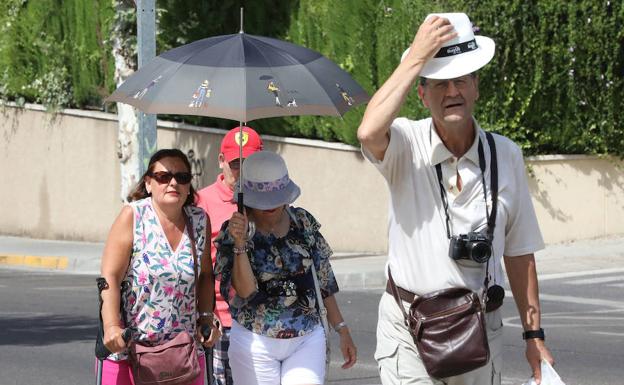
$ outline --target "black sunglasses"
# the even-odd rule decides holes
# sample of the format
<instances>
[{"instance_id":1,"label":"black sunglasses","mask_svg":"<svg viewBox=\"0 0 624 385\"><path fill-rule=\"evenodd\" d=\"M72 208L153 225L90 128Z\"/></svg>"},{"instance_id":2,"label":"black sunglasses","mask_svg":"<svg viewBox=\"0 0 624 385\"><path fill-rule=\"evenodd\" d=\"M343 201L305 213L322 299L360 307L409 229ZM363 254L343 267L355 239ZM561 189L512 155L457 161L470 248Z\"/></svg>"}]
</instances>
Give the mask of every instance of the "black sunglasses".
<instances>
[{"instance_id":1,"label":"black sunglasses","mask_svg":"<svg viewBox=\"0 0 624 385\"><path fill-rule=\"evenodd\" d=\"M186 172L179 172L175 173L160 171L158 172L151 172L147 175L155 179L158 183L163 184L168 184L175 177L176 182L180 184L186 184L190 183L193 177L192 173Z\"/></svg>"}]
</instances>

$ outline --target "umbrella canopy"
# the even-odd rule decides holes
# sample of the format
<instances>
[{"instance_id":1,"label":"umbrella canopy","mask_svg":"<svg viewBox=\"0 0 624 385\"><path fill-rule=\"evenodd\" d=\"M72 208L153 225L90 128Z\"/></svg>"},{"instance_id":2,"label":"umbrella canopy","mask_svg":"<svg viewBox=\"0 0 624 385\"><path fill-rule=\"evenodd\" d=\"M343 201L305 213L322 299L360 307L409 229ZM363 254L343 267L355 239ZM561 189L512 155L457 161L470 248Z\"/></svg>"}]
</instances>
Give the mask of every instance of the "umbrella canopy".
<instances>
[{"instance_id":1,"label":"umbrella canopy","mask_svg":"<svg viewBox=\"0 0 624 385\"><path fill-rule=\"evenodd\" d=\"M298 115L330 115L341 116L352 107L368 101L370 96L344 70L318 52L287 42L270 38L240 33L207 38L170 50L158 56L128 78L107 100L129 104L146 113L159 114L176 114L210 116L246 122L261 118Z\"/></svg>"}]
</instances>

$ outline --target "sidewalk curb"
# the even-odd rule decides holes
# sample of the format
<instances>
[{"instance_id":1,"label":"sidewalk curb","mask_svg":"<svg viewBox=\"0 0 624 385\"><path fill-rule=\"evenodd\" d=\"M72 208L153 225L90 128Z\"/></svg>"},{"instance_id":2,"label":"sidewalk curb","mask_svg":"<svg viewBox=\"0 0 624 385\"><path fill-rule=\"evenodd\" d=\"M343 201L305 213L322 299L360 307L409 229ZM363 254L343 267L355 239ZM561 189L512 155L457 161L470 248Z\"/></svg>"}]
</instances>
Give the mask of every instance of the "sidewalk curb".
<instances>
[{"instance_id":1,"label":"sidewalk curb","mask_svg":"<svg viewBox=\"0 0 624 385\"><path fill-rule=\"evenodd\" d=\"M40 240L0 235L0 269L12 269L75 274L99 275L101 259L105 243L53 240ZM597 270L603 273L616 268L618 272L624 270L624 234L602 238L547 245L545 249L537 252L536 258L538 277L548 280L550 276L560 276L564 274L590 273ZM337 252L330 258L335 277L341 290L356 290L383 289L386 283L385 268L388 256L354 252Z\"/></svg>"},{"instance_id":2,"label":"sidewalk curb","mask_svg":"<svg viewBox=\"0 0 624 385\"><path fill-rule=\"evenodd\" d=\"M69 264L69 260L68 257L62 256L41 256L19 255L0 255L0 265L29 268L60 270L66 270Z\"/></svg>"}]
</instances>

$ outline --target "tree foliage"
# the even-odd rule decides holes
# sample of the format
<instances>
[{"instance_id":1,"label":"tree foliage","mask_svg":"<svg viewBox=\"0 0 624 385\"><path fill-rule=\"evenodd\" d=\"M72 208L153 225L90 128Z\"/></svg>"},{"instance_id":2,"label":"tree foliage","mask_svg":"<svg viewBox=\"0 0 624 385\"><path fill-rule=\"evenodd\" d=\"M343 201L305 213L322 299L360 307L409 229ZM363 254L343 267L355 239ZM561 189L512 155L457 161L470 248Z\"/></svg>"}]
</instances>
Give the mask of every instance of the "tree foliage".
<instances>
[{"instance_id":1,"label":"tree foliage","mask_svg":"<svg viewBox=\"0 0 624 385\"><path fill-rule=\"evenodd\" d=\"M40 0L36 1L16 0L4 0L0 6L0 23L2 30L0 36L0 63L2 82L0 89L0 96L18 100L37 101L53 108L64 106L98 106L102 96L107 94L112 85L110 77L114 68L106 41L106 20L112 16L106 0Z\"/></svg>"},{"instance_id":2,"label":"tree foliage","mask_svg":"<svg viewBox=\"0 0 624 385\"><path fill-rule=\"evenodd\" d=\"M285 39L321 52L347 70L371 94L382 85L398 64L401 53L410 44L419 25L428 13L445 11L466 12L483 35L493 38L497 44L494 60L480 71L480 97L475 114L485 128L507 135L521 145L526 154L579 153L624 155L624 135L618 115L624 106L624 7L622 2L606 0L450 0L302 0L278 2L270 1L158 0L157 52L210 36L235 33L240 29L239 6L245 6L244 31L248 33ZM136 51L136 40L132 39L134 16L131 11L123 15L115 14L112 0L2 0L0 4L0 98L21 101L38 101L51 106L101 106L102 97L114 90L112 78L114 68L109 41L113 18L127 18L128 50ZM365 108L361 106L347 113L342 119L330 117L300 117L265 119L253 123L262 133L306 137L356 144L356 130ZM414 118L426 117L427 113L413 91L400 113ZM228 128L234 125L229 121L186 116L164 118L183 119L188 122Z\"/></svg>"}]
</instances>

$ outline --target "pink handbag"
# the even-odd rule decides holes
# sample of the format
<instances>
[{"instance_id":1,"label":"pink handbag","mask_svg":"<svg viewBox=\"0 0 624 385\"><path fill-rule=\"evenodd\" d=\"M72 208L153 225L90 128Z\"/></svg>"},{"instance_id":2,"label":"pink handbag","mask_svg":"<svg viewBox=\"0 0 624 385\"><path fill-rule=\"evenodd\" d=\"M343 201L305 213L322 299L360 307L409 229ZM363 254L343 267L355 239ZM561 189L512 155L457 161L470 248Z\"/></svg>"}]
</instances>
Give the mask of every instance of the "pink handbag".
<instances>
[{"instance_id":1,"label":"pink handbag","mask_svg":"<svg viewBox=\"0 0 624 385\"><path fill-rule=\"evenodd\" d=\"M199 363L194 340L188 332L182 332L174 338L166 343L154 346L147 346L136 343L132 343L129 348L129 361L131 365L135 384L138 385L187 385L194 382L201 373L201 369Z\"/></svg>"}]
</instances>

